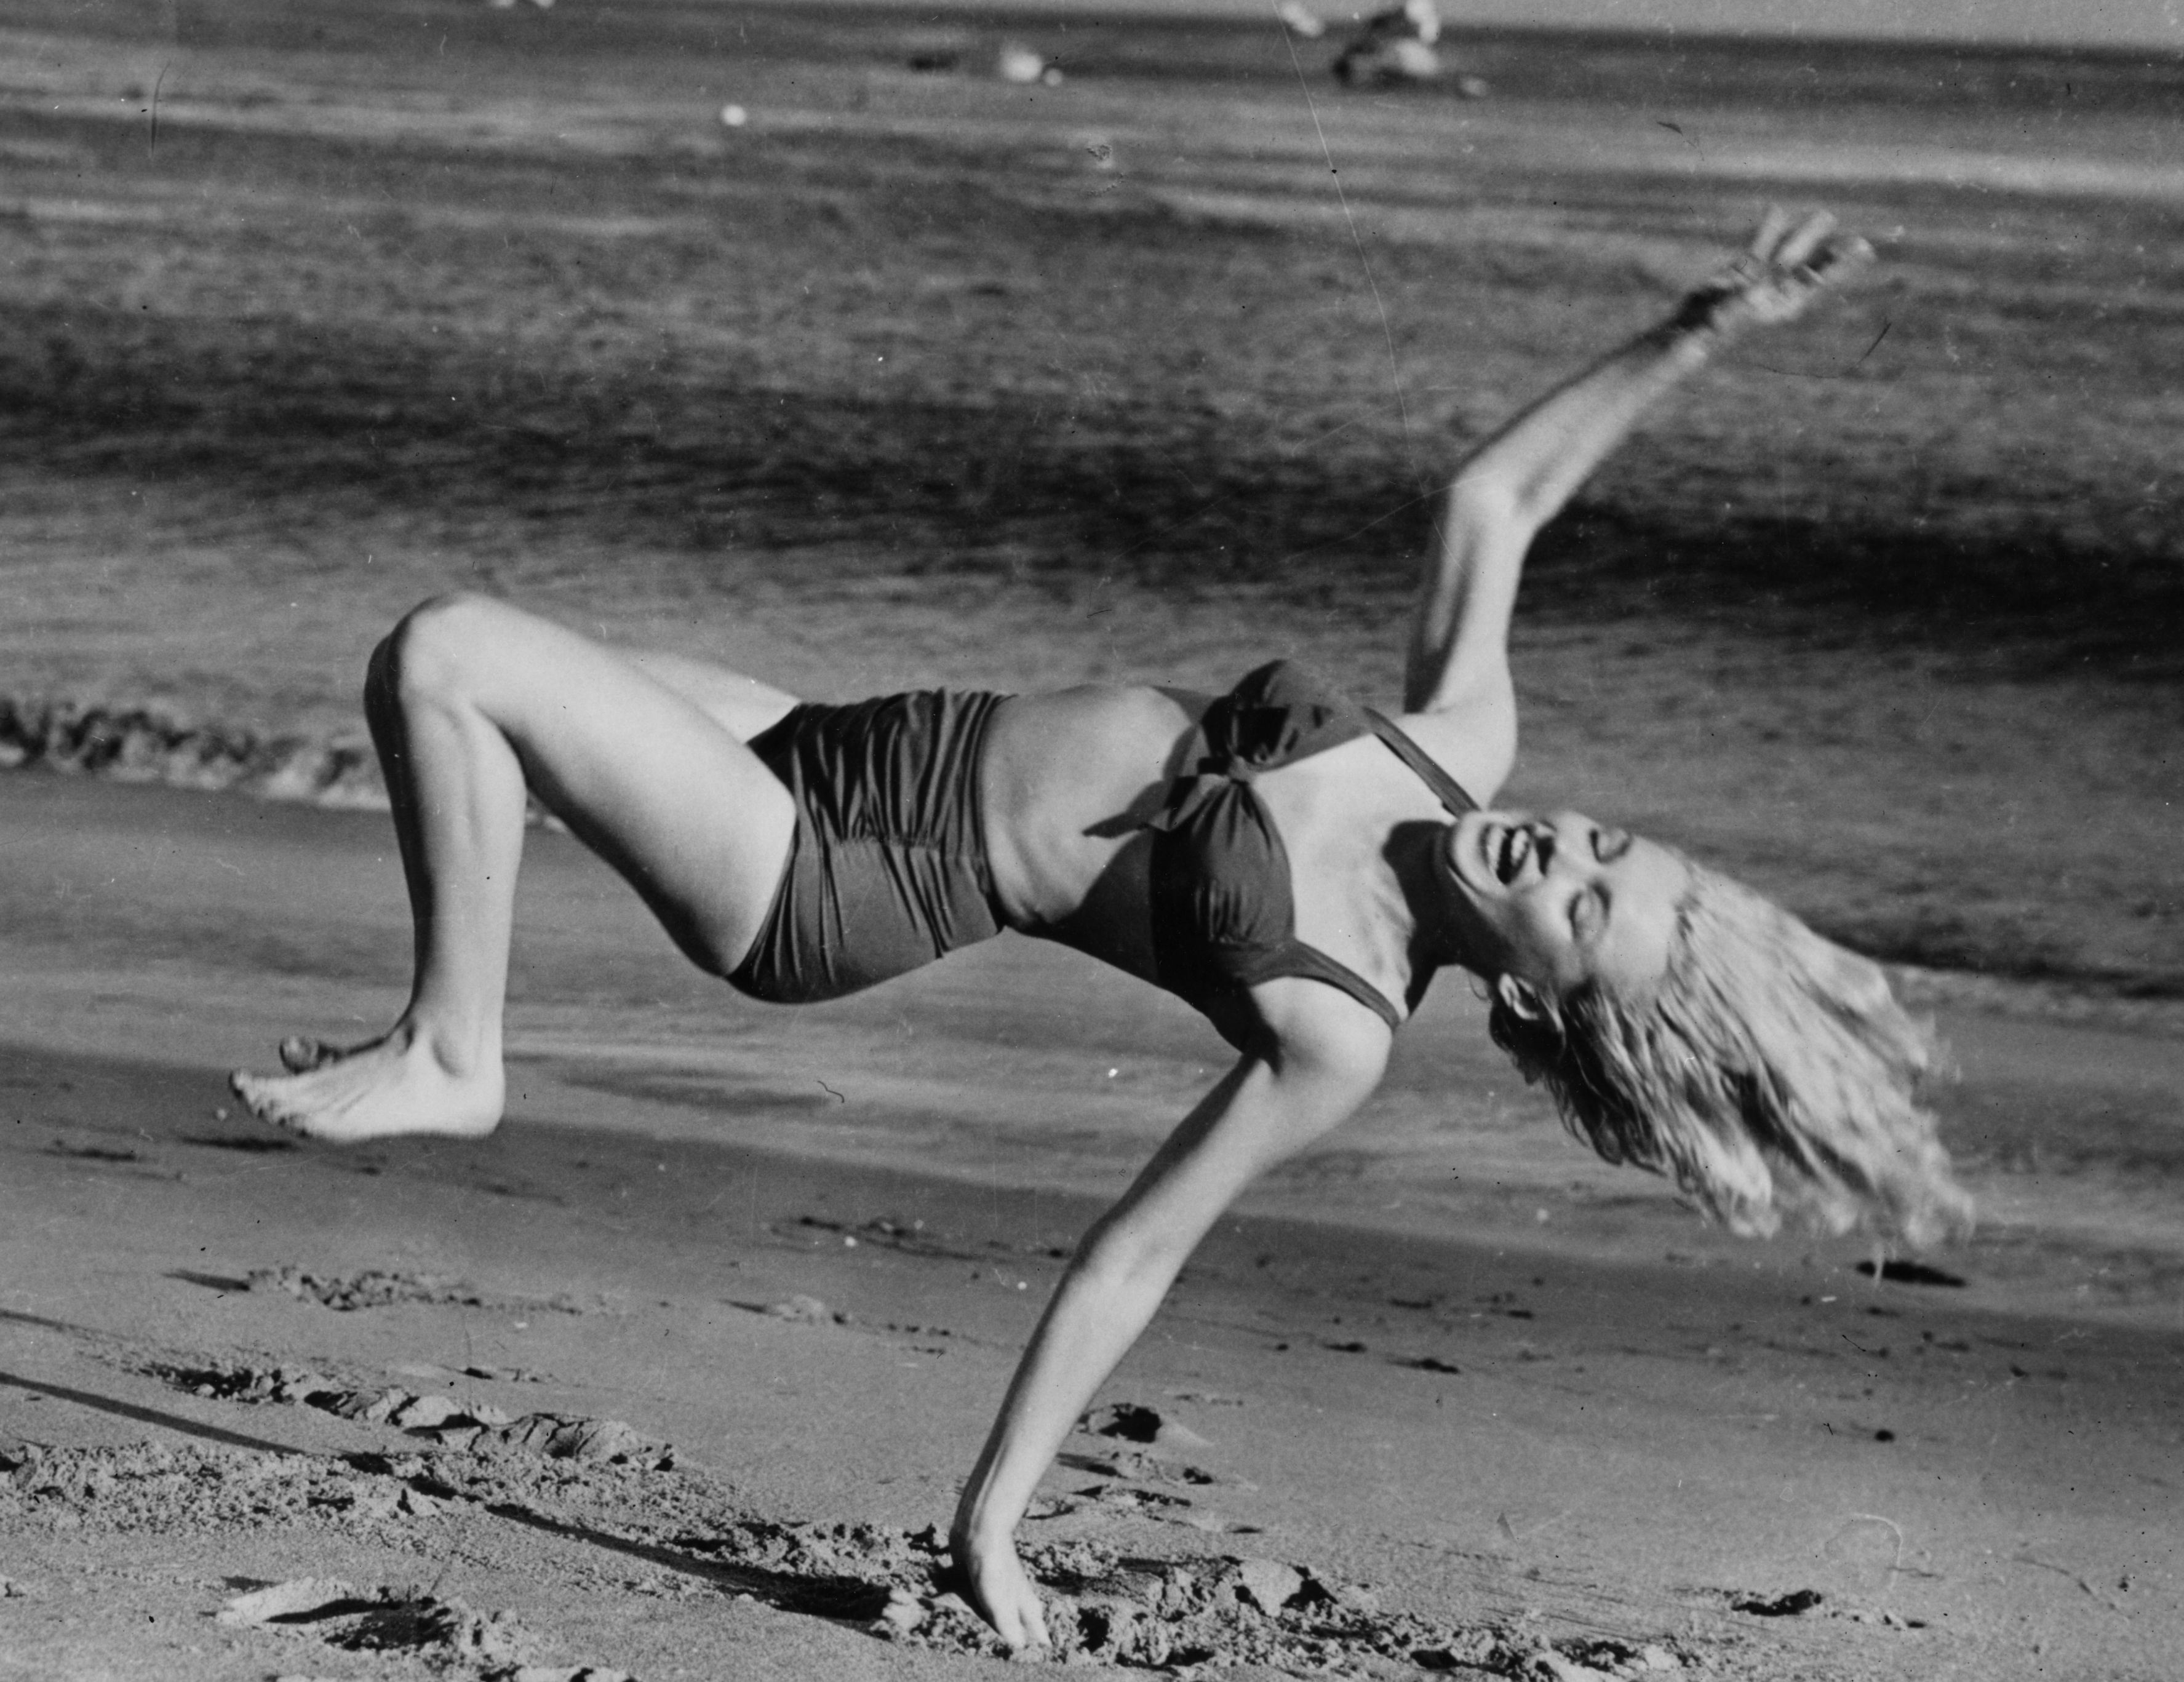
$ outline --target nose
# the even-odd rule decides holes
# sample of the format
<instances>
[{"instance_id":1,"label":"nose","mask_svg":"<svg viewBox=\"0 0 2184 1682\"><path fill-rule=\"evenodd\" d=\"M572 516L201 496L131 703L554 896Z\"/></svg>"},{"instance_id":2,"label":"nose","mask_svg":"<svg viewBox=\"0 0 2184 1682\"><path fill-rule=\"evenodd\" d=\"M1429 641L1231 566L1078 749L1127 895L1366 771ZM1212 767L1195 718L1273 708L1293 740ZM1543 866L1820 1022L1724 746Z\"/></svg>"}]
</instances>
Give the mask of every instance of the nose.
<instances>
[{"instance_id":1,"label":"nose","mask_svg":"<svg viewBox=\"0 0 2184 1682\"><path fill-rule=\"evenodd\" d=\"M1554 814L1537 838L1543 875L1588 877L1596 871L1594 849L1588 843L1596 827L1590 819L1572 810Z\"/></svg>"}]
</instances>

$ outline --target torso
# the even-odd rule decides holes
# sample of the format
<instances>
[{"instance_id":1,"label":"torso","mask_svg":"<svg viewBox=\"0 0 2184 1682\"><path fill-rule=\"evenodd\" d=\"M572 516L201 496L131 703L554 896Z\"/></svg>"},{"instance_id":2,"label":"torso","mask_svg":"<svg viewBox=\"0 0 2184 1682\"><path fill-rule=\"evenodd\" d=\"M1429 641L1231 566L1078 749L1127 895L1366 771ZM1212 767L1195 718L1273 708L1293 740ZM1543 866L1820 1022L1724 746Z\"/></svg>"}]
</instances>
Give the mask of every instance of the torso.
<instances>
[{"instance_id":1,"label":"torso","mask_svg":"<svg viewBox=\"0 0 2184 1682\"><path fill-rule=\"evenodd\" d=\"M981 768L987 836L998 894L1011 927L1069 945L1149 981L1156 981L1149 873L1154 836L1144 825L1162 810L1212 696L1149 688L1087 688L1011 698L994 717ZM1421 976L1415 919L1392 855L1405 826L1441 826L1447 816L1431 790L1369 734L1258 774L1252 785L1287 854L1296 937L1352 971L1400 1008ZM1484 800L1507 767L1464 762L1462 719L1440 713L1399 721L1431 755Z\"/></svg>"}]
</instances>

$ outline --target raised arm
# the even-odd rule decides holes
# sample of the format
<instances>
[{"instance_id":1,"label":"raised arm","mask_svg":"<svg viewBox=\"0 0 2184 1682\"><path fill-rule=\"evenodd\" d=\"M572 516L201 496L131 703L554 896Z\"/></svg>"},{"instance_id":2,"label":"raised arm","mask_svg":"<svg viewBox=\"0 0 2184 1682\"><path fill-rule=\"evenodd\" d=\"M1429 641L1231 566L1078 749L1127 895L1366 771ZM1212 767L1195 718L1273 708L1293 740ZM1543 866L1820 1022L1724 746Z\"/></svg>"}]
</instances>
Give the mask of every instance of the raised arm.
<instances>
[{"instance_id":1,"label":"raised arm","mask_svg":"<svg viewBox=\"0 0 2184 1682\"><path fill-rule=\"evenodd\" d=\"M1050 1646L1038 1596L1016 1555L1013 1534L1043 1474L1094 1395L1150 1322L1190 1253L1244 1186L1270 1165L1300 1150L1346 1119L1373 1089L1385 1063L1390 1036L1378 1017L1316 982L1287 978L1253 989L1275 1037L1268 1055L1247 1056L1186 1117L1119 1202L1088 1232L1034 1334L963 1493L951 1529L951 1548L973 1602L1012 1650Z\"/></svg>"},{"instance_id":2,"label":"raised arm","mask_svg":"<svg viewBox=\"0 0 2184 1682\"><path fill-rule=\"evenodd\" d=\"M1407 660L1404 710L1413 714L1457 709L1502 721L1513 754L1514 715L1507 658L1507 635L1524 556L1534 537L1630 432L1649 405L1703 364L1717 346L1751 326L1789 321L1826 285L1871 259L1864 241L1836 235L1832 219L1821 213L1795 222L1779 211L1770 211L1745 253L1685 298L1674 314L1524 409L1462 461L1444 498L1434 543L1424 564Z\"/></svg>"}]
</instances>

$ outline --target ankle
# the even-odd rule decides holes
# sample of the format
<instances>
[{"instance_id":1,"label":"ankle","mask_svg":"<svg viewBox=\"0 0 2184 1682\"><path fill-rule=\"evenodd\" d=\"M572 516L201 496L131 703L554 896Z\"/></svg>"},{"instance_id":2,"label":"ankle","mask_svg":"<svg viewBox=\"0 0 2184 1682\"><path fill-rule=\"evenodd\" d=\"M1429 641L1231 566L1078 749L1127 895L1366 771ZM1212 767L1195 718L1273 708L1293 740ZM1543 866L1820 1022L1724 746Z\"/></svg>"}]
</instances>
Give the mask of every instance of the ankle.
<instances>
[{"instance_id":1,"label":"ankle","mask_svg":"<svg viewBox=\"0 0 2184 1682\"><path fill-rule=\"evenodd\" d=\"M498 1024L454 1025L405 1020L389 1036L389 1041L404 1058L425 1057L447 1078L461 1083L497 1077L501 1067L500 1038Z\"/></svg>"}]
</instances>

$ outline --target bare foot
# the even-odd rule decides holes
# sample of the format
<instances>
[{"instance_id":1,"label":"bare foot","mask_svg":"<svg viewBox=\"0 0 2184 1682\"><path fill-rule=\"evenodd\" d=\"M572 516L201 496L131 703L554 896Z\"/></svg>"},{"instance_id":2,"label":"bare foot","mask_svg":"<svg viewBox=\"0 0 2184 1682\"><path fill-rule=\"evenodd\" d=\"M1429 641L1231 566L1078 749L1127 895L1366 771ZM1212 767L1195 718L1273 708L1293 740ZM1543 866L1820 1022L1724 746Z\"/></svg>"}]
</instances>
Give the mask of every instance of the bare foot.
<instances>
[{"instance_id":1,"label":"bare foot","mask_svg":"<svg viewBox=\"0 0 2184 1682\"><path fill-rule=\"evenodd\" d=\"M231 1089L258 1119L307 1136L338 1142L409 1134L477 1138L491 1133L500 1120L504 1094L504 1075L497 1055L467 1075L453 1072L415 1031L403 1027L380 1040L343 1051L299 1036L283 1042L280 1054L290 1073L267 1075L237 1070L231 1077Z\"/></svg>"}]
</instances>

